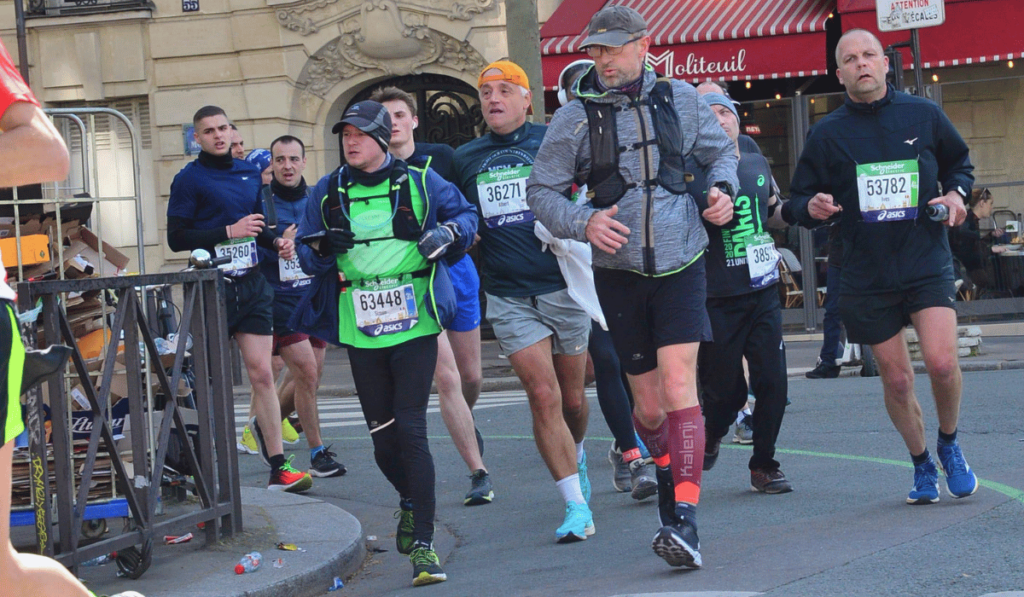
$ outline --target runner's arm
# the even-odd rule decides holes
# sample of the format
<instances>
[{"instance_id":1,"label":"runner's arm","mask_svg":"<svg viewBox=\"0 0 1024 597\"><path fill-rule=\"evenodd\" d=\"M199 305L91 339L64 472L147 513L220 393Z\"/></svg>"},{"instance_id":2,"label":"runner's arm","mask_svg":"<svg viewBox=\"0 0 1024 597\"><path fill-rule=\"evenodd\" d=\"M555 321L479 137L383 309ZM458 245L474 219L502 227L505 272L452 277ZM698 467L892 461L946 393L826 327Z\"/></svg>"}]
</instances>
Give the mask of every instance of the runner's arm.
<instances>
[{"instance_id":1,"label":"runner's arm","mask_svg":"<svg viewBox=\"0 0 1024 597\"><path fill-rule=\"evenodd\" d=\"M458 228L458 237L448 249L448 253L466 251L472 244L476 233L478 220L476 208L468 202L456 186L444 179L437 173L431 169L427 169L425 179L428 195L437 203L437 225L452 224Z\"/></svg>"},{"instance_id":2,"label":"runner's arm","mask_svg":"<svg viewBox=\"0 0 1024 597\"><path fill-rule=\"evenodd\" d=\"M336 267L336 260L332 257L321 257L309 246L301 242L302 237L327 230L324 224L325 216L322 211L327 195L327 186L330 174L320 179L314 188L312 194L306 204L305 212L298 227L295 250L298 255L303 271L312 275L320 275Z\"/></svg>"},{"instance_id":3,"label":"runner's arm","mask_svg":"<svg viewBox=\"0 0 1024 597\"><path fill-rule=\"evenodd\" d=\"M39 107L26 101L16 101L7 108L0 117L0 129L3 133L0 137L0 180L5 188L37 183L62 180L67 177L69 166L69 155L62 138Z\"/></svg>"},{"instance_id":4,"label":"runner's arm","mask_svg":"<svg viewBox=\"0 0 1024 597\"><path fill-rule=\"evenodd\" d=\"M559 108L548 127L537 155L527 185L526 195L527 203L537 219L546 226L554 237L587 242L586 229L591 217L598 211L588 205L585 199L573 202L566 197L565 190L571 188L578 175L581 179L587 175L586 164L577 164L577 156L580 151L583 137L589 134L584 108L578 104Z\"/></svg>"}]
</instances>

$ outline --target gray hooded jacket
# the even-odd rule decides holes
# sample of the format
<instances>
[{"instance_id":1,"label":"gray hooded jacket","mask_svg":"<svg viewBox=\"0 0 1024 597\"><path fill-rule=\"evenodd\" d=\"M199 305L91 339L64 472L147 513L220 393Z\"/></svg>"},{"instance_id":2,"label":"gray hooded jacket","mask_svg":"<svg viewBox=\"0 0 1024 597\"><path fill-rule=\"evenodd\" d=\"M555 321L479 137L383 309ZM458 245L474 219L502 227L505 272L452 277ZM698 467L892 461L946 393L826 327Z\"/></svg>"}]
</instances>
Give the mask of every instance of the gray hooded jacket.
<instances>
[{"instance_id":1,"label":"gray hooded jacket","mask_svg":"<svg viewBox=\"0 0 1024 597\"><path fill-rule=\"evenodd\" d=\"M662 275L680 270L696 259L704 250L708 241L699 210L689 194L677 195L660 186L646 186L643 181L657 179L659 152L656 144L644 142L653 139L654 130L649 105L632 105L628 95L612 91L602 93L588 84L592 78L587 73L577 81L576 95L593 101L615 104L622 109L615 114L619 146L627 148L620 154L619 169L627 184L635 183L616 204L620 211L613 217L630 229L629 241L613 255L594 249L593 267L634 271L646 275ZM577 99L555 112L537 156L527 186L527 201L535 215L555 236L586 242L586 226L591 216L598 211L582 201L574 203L567 199L565 192L575 183L582 185L590 174L591 153L587 115L583 103ZM683 133L683 154L692 156L705 173L710 186L723 181L738 189L736 170L738 162L735 145L724 132L715 115L690 84L672 80L674 104ZM654 87L657 76L651 68L645 67L641 96L648 96Z\"/></svg>"}]
</instances>

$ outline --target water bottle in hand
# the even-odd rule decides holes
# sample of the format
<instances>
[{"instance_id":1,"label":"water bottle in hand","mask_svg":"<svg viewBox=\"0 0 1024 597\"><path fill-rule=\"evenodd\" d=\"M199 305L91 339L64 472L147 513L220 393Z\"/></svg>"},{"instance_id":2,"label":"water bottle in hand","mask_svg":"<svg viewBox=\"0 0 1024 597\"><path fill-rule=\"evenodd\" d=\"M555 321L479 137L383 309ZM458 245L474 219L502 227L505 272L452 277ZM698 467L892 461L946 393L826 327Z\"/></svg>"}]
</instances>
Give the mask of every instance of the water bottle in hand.
<instances>
[{"instance_id":1,"label":"water bottle in hand","mask_svg":"<svg viewBox=\"0 0 1024 597\"><path fill-rule=\"evenodd\" d=\"M926 209L926 215L932 220L938 222L947 221L949 218L949 210L947 206L943 204L934 204L932 205L928 205Z\"/></svg>"},{"instance_id":2,"label":"water bottle in hand","mask_svg":"<svg viewBox=\"0 0 1024 597\"><path fill-rule=\"evenodd\" d=\"M255 571L260 568L262 561L262 555L258 552L252 552L245 555L235 567L235 574L241 574Z\"/></svg>"}]
</instances>

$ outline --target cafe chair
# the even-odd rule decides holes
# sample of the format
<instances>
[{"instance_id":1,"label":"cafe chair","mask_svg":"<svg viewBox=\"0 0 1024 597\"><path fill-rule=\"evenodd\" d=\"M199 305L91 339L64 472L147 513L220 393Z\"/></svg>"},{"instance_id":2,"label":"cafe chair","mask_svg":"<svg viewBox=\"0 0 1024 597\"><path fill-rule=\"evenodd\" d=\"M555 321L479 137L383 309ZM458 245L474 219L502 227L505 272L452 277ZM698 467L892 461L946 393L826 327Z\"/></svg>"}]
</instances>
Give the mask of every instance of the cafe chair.
<instances>
[{"instance_id":1,"label":"cafe chair","mask_svg":"<svg viewBox=\"0 0 1024 597\"><path fill-rule=\"evenodd\" d=\"M803 291L797 279L797 273L802 277L802 265L793 252L789 249L782 247L777 249L781 256L779 265L780 269L780 278L784 291L783 300L784 308L792 308L802 305L803 299ZM818 306L823 305L827 286L819 286L816 290Z\"/></svg>"}]
</instances>

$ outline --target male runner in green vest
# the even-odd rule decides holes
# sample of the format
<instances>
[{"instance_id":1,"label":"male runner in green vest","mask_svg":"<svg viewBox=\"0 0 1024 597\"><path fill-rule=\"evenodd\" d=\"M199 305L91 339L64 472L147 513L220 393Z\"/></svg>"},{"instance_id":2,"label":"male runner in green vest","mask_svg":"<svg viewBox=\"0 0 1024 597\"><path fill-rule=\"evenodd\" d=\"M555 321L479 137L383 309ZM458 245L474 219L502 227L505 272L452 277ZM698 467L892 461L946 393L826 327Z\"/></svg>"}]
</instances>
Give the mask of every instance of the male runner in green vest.
<instances>
[{"instance_id":1,"label":"male runner in green vest","mask_svg":"<svg viewBox=\"0 0 1024 597\"><path fill-rule=\"evenodd\" d=\"M438 260L449 250L466 250L476 231L476 213L455 187L432 171L415 168L387 153L392 127L388 110L378 102L364 101L351 105L333 131L340 132L346 165L318 181L299 228L300 256L303 270L320 277L311 294L326 296L321 313L311 308L318 331L299 324L294 328L346 347L362 410L371 434L376 462L400 495L400 519L396 539L398 552L410 555L416 586L445 581L446 576L432 547L435 503L434 467L427 440L426 411L437 355L437 337L448 314L455 310L454 293L444 263ZM330 281L336 290L320 291ZM301 302L297 310L306 311Z\"/></svg>"}]
</instances>

